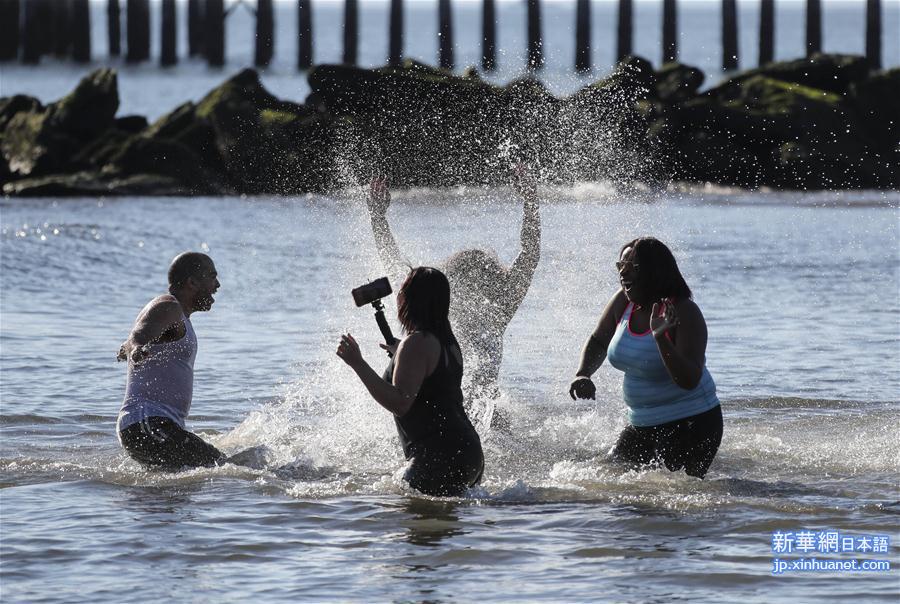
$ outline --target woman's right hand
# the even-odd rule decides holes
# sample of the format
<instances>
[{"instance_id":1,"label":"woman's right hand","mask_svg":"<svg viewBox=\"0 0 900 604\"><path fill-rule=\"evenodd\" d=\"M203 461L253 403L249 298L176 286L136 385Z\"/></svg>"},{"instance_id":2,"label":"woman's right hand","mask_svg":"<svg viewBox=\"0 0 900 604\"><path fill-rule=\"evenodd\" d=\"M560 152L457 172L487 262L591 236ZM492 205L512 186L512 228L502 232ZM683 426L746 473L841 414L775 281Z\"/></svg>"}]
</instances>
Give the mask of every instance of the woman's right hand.
<instances>
[{"instance_id":1,"label":"woman's right hand","mask_svg":"<svg viewBox=\"0 0 900 604\"><path fill-rule=\"evenodd\" d=\"M377 215L385 215L390 204L391 199L386 176L375 176L370 182L369 192L367 198L367 205L370 213Z\"/></svg>"},{"instance_id":2,"label":"woman's right hand","mask_svg":"<svg viewBox=\"0 0 900 604\"><path fill-rule=\"evenodd\" d=\"M341 335L341 340L336 353L346 364L355 369L361 365L364 361L358 344L351 334Z\"/></svg>"},{"instance_id":3,"label":"woman's right hand","mask_svg":"<svg viewBox=\"0 0 900 604\"><path fill-rule=\"evenodd\" d=\"M577 376L570 384L569 393L573 400L580 399L596 399L596 387L590 378L585 376Z\"/></svg>"}]
</instances>

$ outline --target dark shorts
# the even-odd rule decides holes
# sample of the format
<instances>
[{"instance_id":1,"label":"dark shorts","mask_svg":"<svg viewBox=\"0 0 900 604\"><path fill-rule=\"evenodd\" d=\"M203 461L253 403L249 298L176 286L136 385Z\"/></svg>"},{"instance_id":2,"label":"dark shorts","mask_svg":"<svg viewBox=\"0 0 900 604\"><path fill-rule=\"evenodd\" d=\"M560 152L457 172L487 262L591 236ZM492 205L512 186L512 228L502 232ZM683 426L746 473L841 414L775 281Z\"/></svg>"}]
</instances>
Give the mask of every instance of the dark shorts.
<instances>
[{"instance_id":1,"label":"dark shorts","mask_svg":"<svg viewBox=\"0 0 900 604\"><path fill-rule=\"evenodd\" d=\"M469 488L480 482L484 468L484 459L480 442L471 442L461 443L455 446L447 442L414 444L410 465L403 478L415 489L427 495L436 496L460 496Z\"/></svg>"},{"instance_id":2,"label":"dark shorts","mask_svg":"<svg viewBox=\"0 0 900 604\"><path fill-rule=\"evenodd\" d=\"M203 440L198 436L187 431L170 419L162 417L151 417L143 421L130 425L119 433L120 441L130 457L145 466L173 470L189 467L213 466L224 461L226 456L213 446Z\"/></svg>"},{"instance_id":3,"label":"dark shorts","mask_svg":"<svg viewBox=\"0 0 900 604\"><path fill-rule=\"evenodd\" d=\"M611 455L612 460L641 465L655 463L660 463L672 472L684 468L688 475L703 478L714 458L720 445L723 431L723 423L721 407L717 407L701 414L653 427L637 427L629 425L621 433Z\"/></svg>"}]
</instances>

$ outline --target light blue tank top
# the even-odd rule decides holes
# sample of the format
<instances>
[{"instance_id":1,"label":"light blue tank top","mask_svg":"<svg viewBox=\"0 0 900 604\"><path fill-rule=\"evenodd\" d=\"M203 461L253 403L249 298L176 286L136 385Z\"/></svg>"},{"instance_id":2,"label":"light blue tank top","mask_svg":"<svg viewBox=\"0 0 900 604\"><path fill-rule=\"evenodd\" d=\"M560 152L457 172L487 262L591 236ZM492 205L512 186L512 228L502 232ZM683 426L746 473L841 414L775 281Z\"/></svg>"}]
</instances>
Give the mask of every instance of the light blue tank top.
<instances>
[{"instance_id":1,"label":"light blue tank top","mask_svg":"<svg viewBox=\"0 0 900 604\"><path fill-rule=\"evenodd\" d=\"M634 304L629 303L608 347L607 356L612 366L624 372L623 393L625 402L629 408L629 418L632 425L640 427L655 426L699 414L719 406L715 384L710 374L704 366L699 384L691 390L684 389L675 384L664 365L655 341L650 331L640 334L633 333L629 325Z\"/></svg>"},{"instance_id":2,"label":"light blue tank top","mask_svg":"<svg viewBox=\"0 0 900 604\"><path fill-rule=\"evenodd\" d=\"M170 419L183 428L192 402L193 368L197 350L197 339L190 320L184 316L185 336L174 342L152 344L149 356L139 364L128 363L126 394L118 417L117 428L120 431L135 423L154 417L162 417Z\"/></svg>"}]
</instances>

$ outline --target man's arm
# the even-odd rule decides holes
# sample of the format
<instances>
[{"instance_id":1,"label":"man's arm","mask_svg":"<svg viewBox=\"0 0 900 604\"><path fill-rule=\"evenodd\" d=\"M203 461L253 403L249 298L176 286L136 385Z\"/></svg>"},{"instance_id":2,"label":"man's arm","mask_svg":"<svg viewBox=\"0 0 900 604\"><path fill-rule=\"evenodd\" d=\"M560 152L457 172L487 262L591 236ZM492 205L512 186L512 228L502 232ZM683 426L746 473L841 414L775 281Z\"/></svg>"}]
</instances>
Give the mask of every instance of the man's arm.
<instances>
[{"instance_id":1,"label":"man's arm","mask_svg":"<svg viewBox=\"0 0 900 604\"><path fill-rule=\"evenodd\" d=\"M496 300L502 309L502 314L507 324L512 319L528 291L540 258L541 227L539 207L535 184L520 165L515 168L513 186L523 199L523 216L520 237L521 250L509 270L501 300Z\"/></svg>"},{"instance_id":2,"label":"man's arm","mask_svg":"<svg viewBox=\"0 0 900 604\"><path fill-rule=\"evenodd\" d=\"M140 363L149 354L148 345L159 342L165 334L182 324L183 313L179 302L174 296L164 295L155 299L148 304L138 317L134 326L127 340L121 345L117 357L119 361L129 360L135 363Z\"/></svg>"},{"instance_id":3,"label":"man's arm","mask_svg":"<svg viewBox=\"0 0 900 604\"><path fill-rule=\"evenodd\" d=\"M378 177L371 180L370 189L366 200L377 250L384 268L388 272L389 280L398 287L404 280L408 271L399 248L393 235L386 217L386 213L390 203L390 193L387 187L386 179Z\"/></svg>"}]
</instances>

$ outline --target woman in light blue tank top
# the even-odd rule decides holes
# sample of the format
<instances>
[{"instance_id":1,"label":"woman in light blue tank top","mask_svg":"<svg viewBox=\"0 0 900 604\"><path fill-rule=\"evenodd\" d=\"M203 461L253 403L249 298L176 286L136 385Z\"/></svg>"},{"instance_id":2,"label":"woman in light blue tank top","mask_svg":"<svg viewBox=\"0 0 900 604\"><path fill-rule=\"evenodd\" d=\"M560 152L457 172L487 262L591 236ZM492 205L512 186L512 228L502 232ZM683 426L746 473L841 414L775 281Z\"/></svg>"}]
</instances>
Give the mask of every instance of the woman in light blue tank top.
<instances>
[{"instance_id":1,"label":"woman in light blue tank top","mask_svg":"<svg viewBox=\"0 0 900 604\"><path fill-rule=\"evenodd\" d=\"M596 389L590 377L608 357L614 367L624 372L623 395L628 408L629 424L623 431L611 453L611 459L637 465L658 463L673 471L683 468L690 476L704 477L718 449L722 434L722 415L714 381L705 366L707 335L706 323L669 249L657 239L647 237L633 240L624 246L616 263L621 287L606 306L595 329L584 346L578 370L570 388L572 398L595 398Z\"/></svg>"}]
</instances>

